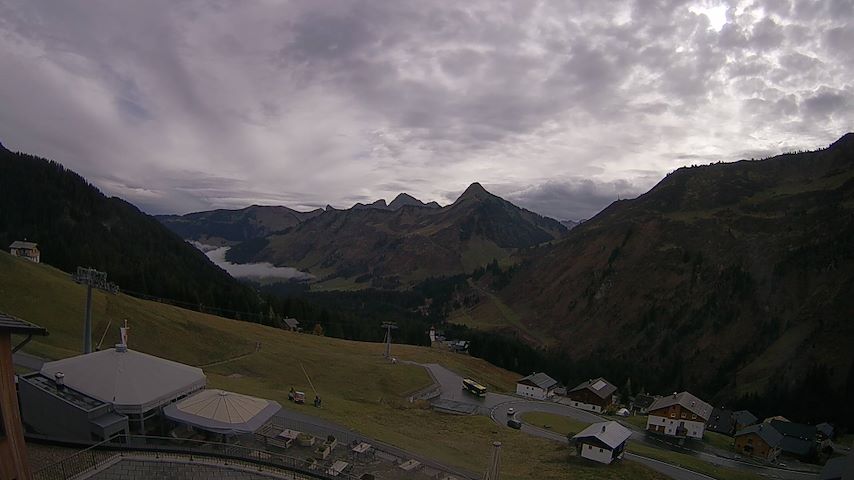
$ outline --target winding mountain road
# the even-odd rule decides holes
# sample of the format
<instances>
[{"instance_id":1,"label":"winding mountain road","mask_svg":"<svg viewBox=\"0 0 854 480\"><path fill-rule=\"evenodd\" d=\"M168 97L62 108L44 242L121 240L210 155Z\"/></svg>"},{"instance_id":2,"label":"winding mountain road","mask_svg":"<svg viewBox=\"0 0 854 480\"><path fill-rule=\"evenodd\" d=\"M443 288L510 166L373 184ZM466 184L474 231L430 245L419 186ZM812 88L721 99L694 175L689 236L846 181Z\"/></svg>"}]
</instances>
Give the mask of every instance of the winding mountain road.
<instances>
[{"instance_id":1,"label":"winding mountain road","mask_svg":"<svg viewBox=\"0 0 854 480\"><path fill-rule=\"evenodd\" d=\"M514 417L523 422L522 431L531 435L567 444L566 436L533 426L524 422L521 415L530 412L548 413L567 417L580 422L593 423L608 420L586 411L558 403L524 399L520 397L488 392L484 398L476 397L465 392L462 388L462 377L454 372L438 364L422 364L441 387L440 399L478 406L479 413L489 416L495 423L506 427L509 407L514 409ZM804 480L817 478L815 473L760 466L723 457L705 452L690 451L691 454L713 465L750 472L764 477L785 480ZM657 460L626 452L626 458L645 465L665 475L678 480L708 480L712 477ZM647 436L645 432L626 424L633 432L631 439L653 446L668 448L660 440Z\"/></svg>"}]
</instances>

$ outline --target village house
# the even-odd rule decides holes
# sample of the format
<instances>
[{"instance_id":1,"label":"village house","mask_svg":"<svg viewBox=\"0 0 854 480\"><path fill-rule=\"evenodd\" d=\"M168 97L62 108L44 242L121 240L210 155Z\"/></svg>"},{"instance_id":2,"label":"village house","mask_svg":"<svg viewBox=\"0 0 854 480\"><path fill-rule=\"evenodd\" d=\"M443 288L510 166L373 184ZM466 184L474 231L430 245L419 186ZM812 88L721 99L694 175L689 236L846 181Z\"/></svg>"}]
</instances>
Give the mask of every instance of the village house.
<instances>
[{"instance_id":1,"label":"village house","mask_svg":"<svg viewBox=\"0 0 854 480\"><path fill-rule=\"evenodd\" d=\"M732 416L734 427L736 432L745 428L758 422L758 417L757 417L749 411L745 410L741 410L733 412Z\"/></svg>"},{"instance_id":2,"label":"village house","mask_svg":"<svg viewBox=\"0 0 854 480\"><path fill-rule=\"evenodd\" d=\"M712 413L713 407L688 392L681 392L659 398L650 406L646 429L650 432L677 437L702 439L705 429L705 425Z\"/></svg>"},{"instance_id":3,"label":"village house","mask_svg":"<svg viewBox=\"0 0 854 480\"><path fill-rule=\"evenodd\" d=\"M817 431L815 426L786 421L776 420L771 420L768 424L774 427L783 437L780 444L782 453L802 459L806 459L814 455L817 449Z\"/></svg>"},{"instance_id":4,"label":"village house","mask_svg":"<svg viewBox=\"0 0 854 480\"><path fill-rule=\"evenodd\" d=\"M9 247L11 255L24 258L34 262L35 263L40 263L40 254L37 243L22 241L14 241Z\"/></svg>"},{"instance_id":5,"label":"village house","mask_svg":"<svg viewBox=\"0 0 854 480\"><path fill-rule=\"evenodd\" d=\"M615 404L614 394L618 388L601 377L595 379L591 379L580 384L567 392L566 396L569 398L571 406L584 410L600 413L605 411Z\"/></svg>"},{"instance_id":6,"label":"village house","mask_svg":"<svg viewBox=\"0 0 854 480\"><path fill-rule=\"evenodd\" d=\"M23 435L24 431L20 416L18 398L15 385L15 375L12 354L30 340L33 335L48 335L45 329L15 317L0 312L0 479L30 479L32 474L27 458L26 447ZM26 336L25 340L12 344L12 334Z\"/></svg>"},{"instance_id":7,"label":"village house","mask_svg":"<svg viewBox=\"0 0 854 480\"><path fill-rule=\"evenodd\" d=\"M300 323L297 319L288 317L283 319L283 327L289 331L298 332L302 330Z\"/></svg>"},{"instance_id":8,"label":"village house","mask_svg":"<svg viewBox=\"0 0 854 480\"><path fill-rule=\"evenodd\" d=\"M558 386L558 382L544 373L534 373L517 381L516 394L540 400L544 400L550 397L554 394L554 389Z\"/></svg>"},{"instance_id":9,"label":"village house","mask_svg":"<svg viewBox=\"0 0 854 480\"><path fill-rule=\"evenodd\" d=\"M648 414L648 409L654 402L658 397L644 394L637 394L631 404L631 410L636 414L644 415Z\"/></svg>"},{"instance_id":10,"label":"village house","mask_svg":"<svg viewBox=\"0 0 854 480\"><path fill-rule=\"evenodd\" d=\"M714 408L710 417L706 424L706 430L730 436L734 434L736 430L734 423L733 412L729 410L721 408Z\"/></svg>"},{"instance_id":11,"label":"village house","mask_svg":"<svg viewBox=\"0 0 854 480\"><path fill-rule=\"evenodd\" d=\"M736 452L749 456L769 461L774 461L779 455L781 451L781 444L783 437L772 425L764 424L752 425L736 432L734 444Z\"/></svg>"},{"instance_id":12,"label":"village house","mask_svg":"<svg viewBox=\"0 0 854 480\"><path fill-rule=\"evenodd\" d=\"M624 427L617 422L611 421L592 424L571 438L575 443L577 452L581 457L605 464L609 464L618 459L622 459L625 449L626 443L632 433L628 428Z\"/></svg>"}]
</instances>

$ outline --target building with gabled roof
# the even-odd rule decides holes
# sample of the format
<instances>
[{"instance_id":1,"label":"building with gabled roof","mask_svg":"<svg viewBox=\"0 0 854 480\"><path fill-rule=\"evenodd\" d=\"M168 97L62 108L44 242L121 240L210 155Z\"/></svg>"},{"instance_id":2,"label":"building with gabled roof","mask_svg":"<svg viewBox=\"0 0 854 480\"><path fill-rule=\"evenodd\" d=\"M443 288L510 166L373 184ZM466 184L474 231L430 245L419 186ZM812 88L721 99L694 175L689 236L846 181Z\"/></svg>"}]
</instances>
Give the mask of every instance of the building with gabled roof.
<instances>
[{"instance_id":1,"label":"building with gabled roof","mask_svg":"<svg viewBox=\"0 0 854 480\"><path fill-rule=\"evenodd\" d=\"M9 247L11 255L27 259L36 263L40 263L40 253L37 243L25 241L14 241Z\"/></svg>"},{"instance_id":2,"label":"building with gabled roof","mask_svg":"<svg viewBox=\"0 0 854 480\"><path fill-rule=\"evenodd\" d=\"M283 319L283 327L288 330L296 332L301 331L300 322L294 318L287 317Z\"/></svg>"},{"instance_id":3,"label":"building with gabled roof","mask_svg":"<svg viewBox=\"0 0 854 480\"><path fill-rule=\"evenodd\" d=\"M730 436L734 435L735 429L733 416L733 412L722 408L714 408L711 415L706 424L706 430Z\"/></svg>"},{"instance_id":4,"label":"building with gabled roof","mask_svg":"<svg viewBox=\"0 0 854 480\"><path fill-rule=\"evenodd\" d=\"M558 381L541 372L529 375L517 381L516 394L523 396L543 400L550 397L554 394L554 390L558 385Z\"/></svg>"},{"instance_id":5,"label":"building with gabled roof","mask_svg":"<svg viewBox=\"0 0 854 480\"><path fill-rule=\"evenodd\" d=\"M614 421L594 423L572 437L579 455L584 458L606 464L610 464L615 460L623 457L626 443L632 434L631 430Z\"/></svg>"},{"instance_id":6,"label":"building with gabled roof","mask_svg":"<svg viewBox=\"0 0 854 480\"><path fill-rule=\"evenodd\" d=\"M794 457L805 458L812 456L817 451L817 430L815 426L786 421L776 420L772 420L768 423L772 426L784 436L781 442L781 449L783 453Z\"/></svg>"},{"instance_id":7,"label":"building with gabled roof","mask_svg":"<svg viewBox=\"0 0 854 480\"><path fill-rule=\"evenodd\" d=\"M650 407L646 431L670 436L702 439L705 429L705 425L712 413L713 407L687 391L657 398Z\"/></svg>"},{"instance_id":8,"label":"building with gabled roof","mask_svg":"<svg viewBox=\"0 0 854 480\"><path fill-rule=\"evenodd\" d=\"M600 377L583 382L567 392L566 396L569 398L571 406L584 410L600 413L605 411L615 404L614 395L618 388L603 378Z\"/></svg>"},{"instance_id":9,"label":"building with gabled roof","mask_svg":"<svg viewBox=\"0 0 854 480\"><path fill-rule=\"evenodd\" d=\"M732 417L736 432L737 431L745 428L748 426L756 424L758 421L758 417L757 417L749 411L745 410L741 410L733 412Z\"/></svg>"},{"instance_id":10,"label":"building with gabled roof","mask_svg":"<svg viewBox=\"0 0 854 480\"><path fill-rule=\"evenodd\" d=\"M745 455L763 459L769 461L773 461L779 456L782 446L783 435L776 430L772 425L763 423L749 426L736 432L734 443L736 451Z\"/></svg>"},{"instance_id":11,"label":"building with gabled roof","mask_svg":"<svg viewBox=\"0 0 854 480\"><path fill-rule=\"evenodd\" d=\"M655 401L658 397L644 394L637 394L631 404L631 409L636 413L643 414L647 414L649 408Z\"/></svg>"}]
</instances>

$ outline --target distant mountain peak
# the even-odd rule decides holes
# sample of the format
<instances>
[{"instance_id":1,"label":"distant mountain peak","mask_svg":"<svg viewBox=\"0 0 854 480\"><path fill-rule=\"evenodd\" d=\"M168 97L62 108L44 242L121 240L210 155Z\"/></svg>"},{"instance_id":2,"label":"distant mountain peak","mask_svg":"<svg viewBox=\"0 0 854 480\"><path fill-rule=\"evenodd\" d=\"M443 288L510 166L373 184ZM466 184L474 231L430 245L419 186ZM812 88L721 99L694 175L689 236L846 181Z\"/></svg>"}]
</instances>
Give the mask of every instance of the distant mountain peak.
<instances>
[{"instance_id":1,"label":"distant mountain peak","mask_svg":"<svg viewBox=\"0 0 854 480\"><path fill-rule=\"evenodd\" d=\"M436 202L432 202L428 204L426 204L414 197L406 193L399 193L395 198L389 205L390 210L397 210L405 206L410 206L434 208L438 208L439 206Z\"/></svg>"},{"instance_id":2,"label":"distant mountain peak","mask_svg":"<svg viewBox=\"0 0 854 480\"><path fill-rule=\"evenodd\" d=\"M495 196L489 192L478 182L474 182L462 193L455 203L468 199L485 199L490 198Z\"/></svg>"}]
</instances>

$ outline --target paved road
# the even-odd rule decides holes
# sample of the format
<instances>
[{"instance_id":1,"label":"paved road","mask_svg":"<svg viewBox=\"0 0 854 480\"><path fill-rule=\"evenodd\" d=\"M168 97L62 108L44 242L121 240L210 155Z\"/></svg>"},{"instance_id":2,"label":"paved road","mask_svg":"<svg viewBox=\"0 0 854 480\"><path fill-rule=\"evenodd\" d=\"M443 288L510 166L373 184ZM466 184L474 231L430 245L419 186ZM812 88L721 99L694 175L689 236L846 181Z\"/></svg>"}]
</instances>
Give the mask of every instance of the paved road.
<instances>
[{"instance_id":1,"label":"paved road","mask_svg":"<svg viewBox=\"0 0 854 480\"><path fill-rule=\"evenodd\" d=\"M521 420L521 414L528 412L544 412L568 417L581 422L592 423L606 420L592 413L559 403L529 400L509 395L487 393L485 398L476 397L465 392L462 388L462 377L437 363L424 365L443 389L440 398L478 406L480 413L487 415L500 425L506 425L508 408L514 408L516 419ZM704 452L683 452L691 454L713 465L746 471L769 478L775 478L783 480L803 480L816 478L815 474L768 467L762 467ZM707 480L711 477L659 461L633 454L627 453L626 458L636 461L672 478L679 480ZM522 432L563 443L567 442L566 436L523 423ZM647 436L645 432L628 425L633 431L632 440L663 448L670 448L658 439Z\"/></svg>"},{"instance_id":2,"label":"paved road","mask_svg":"<svg viewBox=\"0 0 854 480\"><path fill-rule=\"evenodd\" d=\"M37 371L41 370L42 367L45 362L42 358L32 355L26 353L21 351L13 354L13 364L32 370Z\"/></svg>"}]
</instances>

